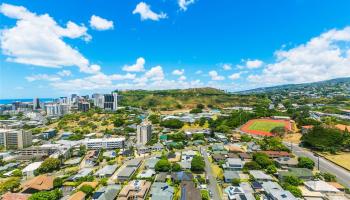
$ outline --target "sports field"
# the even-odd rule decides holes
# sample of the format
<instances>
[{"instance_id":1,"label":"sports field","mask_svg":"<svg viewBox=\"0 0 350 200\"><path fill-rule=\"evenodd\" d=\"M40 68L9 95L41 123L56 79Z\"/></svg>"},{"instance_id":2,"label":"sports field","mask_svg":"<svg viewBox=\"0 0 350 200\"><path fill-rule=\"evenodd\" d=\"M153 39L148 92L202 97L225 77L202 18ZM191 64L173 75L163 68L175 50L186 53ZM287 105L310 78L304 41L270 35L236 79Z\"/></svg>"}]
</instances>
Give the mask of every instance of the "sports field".
<instances>
[{"instance_id":1,"label":"sports field","mask_svg":"<svg viewBox=\"0 0 350 200\"><path fill-rule=\"evenodd\" d=\"M242 126L241 131L251 134L265 136L273 136L273 134L271 132L274 128L279 127L284 127L288 130L291 130L291 124L289 121L283 120L263 119L254 119L256 120L251 120L246 123L246 124Z\"/></svg>"}]
</instances>

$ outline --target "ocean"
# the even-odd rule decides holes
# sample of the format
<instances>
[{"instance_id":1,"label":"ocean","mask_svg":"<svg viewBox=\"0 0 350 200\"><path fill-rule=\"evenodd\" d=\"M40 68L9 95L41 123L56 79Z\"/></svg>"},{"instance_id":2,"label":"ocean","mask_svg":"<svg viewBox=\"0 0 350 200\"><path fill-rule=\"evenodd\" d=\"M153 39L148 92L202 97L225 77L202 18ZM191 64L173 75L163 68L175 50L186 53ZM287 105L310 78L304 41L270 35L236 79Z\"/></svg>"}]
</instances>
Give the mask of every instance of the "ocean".
<instances>
[{"instance_id":1,"label":"ocean","mask_svg":"<svg viewBox=\"0 0 350 200\"><path fill-rule=\"evenodd\" d=\"M33 99L0 99L0 104L10 104L17 101L22 102L33 102ZM55 99L51 98L39 98L40 102L51 102Z\"/></svg>"}]
</instances>

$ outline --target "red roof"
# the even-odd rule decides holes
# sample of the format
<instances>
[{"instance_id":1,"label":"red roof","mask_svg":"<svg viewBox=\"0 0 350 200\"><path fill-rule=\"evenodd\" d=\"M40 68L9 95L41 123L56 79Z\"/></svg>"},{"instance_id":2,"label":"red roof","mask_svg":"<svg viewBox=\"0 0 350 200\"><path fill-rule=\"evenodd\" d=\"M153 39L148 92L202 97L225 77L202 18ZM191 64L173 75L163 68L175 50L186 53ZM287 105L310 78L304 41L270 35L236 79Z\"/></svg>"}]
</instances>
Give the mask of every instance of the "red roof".
<instances>
[{"instance_id":1,"label":"red roof","mask_svg":"<svg viewBox=\"0 0 350 200\"><path fill-rule=\"evenodd\" d=\"M261 152L266 154L270 156L271 157L289 157L290 155L290 153L285 151L261 151Z\"/></svg>"}]
</instances>

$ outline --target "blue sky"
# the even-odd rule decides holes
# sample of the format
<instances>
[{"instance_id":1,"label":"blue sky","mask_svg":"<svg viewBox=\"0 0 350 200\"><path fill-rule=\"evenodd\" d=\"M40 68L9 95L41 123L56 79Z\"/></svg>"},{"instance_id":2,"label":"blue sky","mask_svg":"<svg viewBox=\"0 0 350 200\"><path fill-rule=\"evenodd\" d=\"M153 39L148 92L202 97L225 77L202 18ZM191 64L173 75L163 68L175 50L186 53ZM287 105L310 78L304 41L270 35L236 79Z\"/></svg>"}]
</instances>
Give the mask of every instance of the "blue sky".
<instances>
[{"instance_id":1,"label":"blue sky","mask_svg":"<svg viewBox=\"0 0 350 200\"><path fill-rule=\"evenodd\" d=\"M224 0L220 1L200 0L130 0L126 1L68 0L55 0L19 1L10 0L2 2L0 9L0 40L1 44L0 65L0 98L49 97L63 96L71 93L90 94L97 92L108 92L115 89L161 89L199 87L210 86L232 91L290 83L303 83L350 76L350 53L348 49L350 40L350 14L348 10L350 2L346 0L333 1L319 0L271 0L267 1L255 0Z\"/></svg>"}]
</instances>

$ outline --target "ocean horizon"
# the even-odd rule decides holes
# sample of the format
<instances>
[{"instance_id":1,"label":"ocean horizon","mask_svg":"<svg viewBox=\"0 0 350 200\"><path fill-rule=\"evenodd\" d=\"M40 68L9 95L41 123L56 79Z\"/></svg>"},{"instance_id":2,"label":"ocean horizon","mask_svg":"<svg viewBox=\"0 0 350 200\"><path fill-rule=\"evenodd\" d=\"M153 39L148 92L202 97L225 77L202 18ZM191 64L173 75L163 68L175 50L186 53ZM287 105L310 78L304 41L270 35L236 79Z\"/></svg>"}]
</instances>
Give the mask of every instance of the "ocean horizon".
<instances>
[{"instance_id":1,"label":"ocean horizon","mask_svg":"<svg viewBox=\"0 0 350 200\"><path fill-rule=\"evenodd\" d=\"M12 104L14 102L24 102L22 103L29 102L33 102L33 98L17 98L13 99L0 99L0 104ZM39 98L40 102L51 102L55 99L53 98Z\"/></svg>"}]
</instances>

